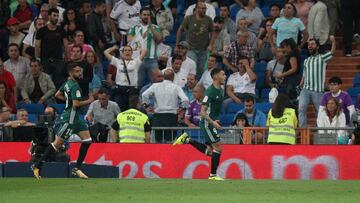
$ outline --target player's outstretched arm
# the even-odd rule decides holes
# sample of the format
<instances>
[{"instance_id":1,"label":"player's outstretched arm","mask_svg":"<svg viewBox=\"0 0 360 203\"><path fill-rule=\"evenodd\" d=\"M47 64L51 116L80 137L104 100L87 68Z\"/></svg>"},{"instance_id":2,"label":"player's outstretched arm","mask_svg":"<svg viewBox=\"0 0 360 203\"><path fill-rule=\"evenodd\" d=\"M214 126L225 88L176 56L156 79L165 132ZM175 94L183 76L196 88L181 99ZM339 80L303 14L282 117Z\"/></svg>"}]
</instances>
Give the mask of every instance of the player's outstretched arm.
<instances>
[{"instance_id":1,"label":"player's outstretched arm","mask_svg":"<svg viewBox=\"0 0 360 203\"><path fill-rule=\"evenodd\" d=\"M94 101L94 97L91 95L90 94L89 99L83 101L77 100L72 100L73 104L73 106L77 108L83 106L90 104Z\"/></svg>"}]
</instances>

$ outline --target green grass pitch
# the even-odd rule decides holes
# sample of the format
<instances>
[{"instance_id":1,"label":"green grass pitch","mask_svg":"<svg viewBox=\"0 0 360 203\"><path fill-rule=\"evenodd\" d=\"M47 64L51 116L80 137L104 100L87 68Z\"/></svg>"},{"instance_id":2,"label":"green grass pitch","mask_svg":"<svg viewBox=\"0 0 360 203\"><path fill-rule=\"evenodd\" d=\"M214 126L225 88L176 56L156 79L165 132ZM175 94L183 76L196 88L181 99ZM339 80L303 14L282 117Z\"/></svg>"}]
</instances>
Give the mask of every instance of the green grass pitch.
<instances>
[{"instance_id":1,"label":"green grass pitch","mask_svg":"<svg viewBox=\"0 0 360 203\"><path fill-rule=\"evenodd\" d=\"M109 203L122 202L139 202L143 203L147 202L166 203L180 202L189 203L206 203L210 202L223 203L234 202L238 203L261 202L272 203L290 202L313 203L324 202L328 203L333 202L339 202L344 203L349 202L360 203L360 181L283 181L261 180L230 180L222 181L167 179L91 179L87 180L73 179L47 179L37 180L30 178L0 178L0 203L29 202L73 202L80 203L84 202L88 203L95 202Z\"/></svg>"}]
</instances>

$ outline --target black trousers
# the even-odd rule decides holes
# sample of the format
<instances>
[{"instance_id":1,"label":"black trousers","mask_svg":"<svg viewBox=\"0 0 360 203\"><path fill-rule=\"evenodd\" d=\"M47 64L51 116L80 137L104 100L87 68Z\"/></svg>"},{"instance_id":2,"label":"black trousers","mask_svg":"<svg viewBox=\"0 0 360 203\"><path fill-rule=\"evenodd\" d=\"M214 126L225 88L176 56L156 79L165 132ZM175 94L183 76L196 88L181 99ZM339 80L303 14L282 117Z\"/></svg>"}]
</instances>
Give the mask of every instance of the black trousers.
<instances>
[{"instance_id":1,"label":"black trousers","mask_svg":"<svg viewBox=\"0 0 360 203\"><path fill-rule=\"evenodd\" d=\"M112 91L113 96L114 94L114 98L115 102L119 105L121 111L125 111L129 109L129 97L133 95L139 95L139 91L136 87L132 86L123 86L115 85L117 86L113 86Z\"/></svg>"},{"instance_id":2,"label":"black trousers","mask_svg":"<svg viewBox=\"0 0 360 203\"><path fill-rule=\"evenodd\" d=\"M351 54L352 48L352 41L353 35L357 33L360 34L360 6L360 2L357 0L346 0L346 4L345 2L343 3L342 1L342 8L343 28L343 38L344 48L345 54Z\"/></svg>"},{"instance_id":3,"label":"black trousers","mask_svg":"<svg viewBox=\"0 0 360 203\"><path fill-rule=\"evenodd\" d=\"M65 82L67 78L66 69L65 71L64 63L62 59L56 59L50 58L52 59L47 59L42 62L43 68L44 68L44 72L50 75L53 81L56 88L57 89L59 89L64 82Z\"/></svg>"},{"instance_id":4,"label":"black trousers","mask_svg":"<svg viewBox=\"0 0 360 203\"><path fill-rule=\"evenodd\" d=\"M154 113L153 117L153 121L152 126L157 127L178 127L178 119L177 114L167 113ZM172 141L176 138L177 134L177 131L175 130L155 130L155 139L157 143L167 143Z\"/></svg>"}]
</instances>

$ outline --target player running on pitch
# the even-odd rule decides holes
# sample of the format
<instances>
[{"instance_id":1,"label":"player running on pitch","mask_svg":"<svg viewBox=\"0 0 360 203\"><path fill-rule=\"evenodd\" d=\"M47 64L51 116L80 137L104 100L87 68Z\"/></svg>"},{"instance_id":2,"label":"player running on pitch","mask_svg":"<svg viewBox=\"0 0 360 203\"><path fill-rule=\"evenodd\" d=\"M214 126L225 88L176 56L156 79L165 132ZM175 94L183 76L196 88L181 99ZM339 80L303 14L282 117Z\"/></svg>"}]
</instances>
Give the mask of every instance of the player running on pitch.
<instances>
[{"instance_id":1,"label":"player running on pitch","mask_svg":"<svg viewBox=\"0 0 360 203\"><path fill-rule=\"evenodd\" d=\"M222 128L218 119L220 114L221 109L224 96L224 91L221 86L225 84L226 76L223 70L217 69L211 70L211 76L213 80L213 84L206 90L204 98L202 102L201 113L201 117L200 128L202 132L205 136L205 144L197 142L197 141L190 138L187 133L183 133L181 136L176 139L173 145L189 143L194 147L201 152L206 154L207 156L211 156L211 172L209 178L211 180L224 180L218 176L216 172L218 167L221 155L222 149L220 142L220 138L216 130Z\"/></svg>"},{"instance_id":2,"label":"player running on pitch","mask_svg":"<svg viewBox=\"0 0 360 203\"><path fill-rule=\"evenodd\" d=\"M61 127L58 132L54 142L53 141L45 151L43 155L37 162L32 165L33 175L34 173L35 178L40 179L41 178L40 173L43 162L53 153L62 147L64 140L67 140L72 134L76 134L82 139L82 143L80 147L79 152L78 158L76 163L76 167L72 169L72 174L81 178L87 179L88 177L79 169L83 162L86 156L89 147L92 141L88 128L87 124L81 119L79 111L81 107L89 104L95 100L91 95L87 100L82 101L82 96L81 89L77 81L81 78L82 72L81 68L76 64L69 64L67 69L69 76L68 80L66 82L55 95L58 99L65 100L66 102L65 109L61 116Z\"/></svg>"}]
</instances>

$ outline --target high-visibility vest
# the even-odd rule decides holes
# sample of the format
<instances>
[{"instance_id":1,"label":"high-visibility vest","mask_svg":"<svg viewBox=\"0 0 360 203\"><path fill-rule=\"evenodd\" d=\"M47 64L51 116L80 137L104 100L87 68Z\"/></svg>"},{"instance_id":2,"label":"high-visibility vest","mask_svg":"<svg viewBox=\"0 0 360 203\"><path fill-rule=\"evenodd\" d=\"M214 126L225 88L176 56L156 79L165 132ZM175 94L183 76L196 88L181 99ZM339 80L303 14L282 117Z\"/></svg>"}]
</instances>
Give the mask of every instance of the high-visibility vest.
<instances>
[{"instance_id":1,"label":"high-visibility vest","mask_svg":"<svg viewBox=\"0 0 360 203\"><path fill-rule=\"evenodd\" d=\"M295 144L295 130L294 123L297 123L297 119L296 117L295 110L290 108L285 108L284 112L282 117L278 118L273 117L272 115L272 111L270 109L268 116L269 133L268 138L268 142Z\"/></svg>"},{"instance_id":2,"label":"high-visibility vest","mask_svg":"<svg viewBox=\"0 0 360 203\"><path fill-rule=\"evenodd\" d=\"M121 112L117 117L117 123L118 121L120 127L119 132L119 138L121 143L145 143L145 131L144 126L146 122L150 122L148 120L148 116L145 114L136 109L131 108L124 112Z\"/></svg>"}]
</instances>

